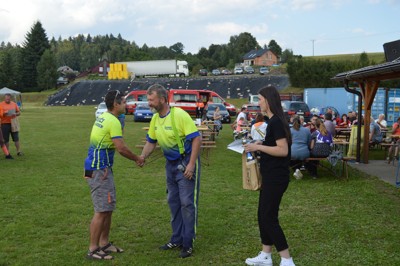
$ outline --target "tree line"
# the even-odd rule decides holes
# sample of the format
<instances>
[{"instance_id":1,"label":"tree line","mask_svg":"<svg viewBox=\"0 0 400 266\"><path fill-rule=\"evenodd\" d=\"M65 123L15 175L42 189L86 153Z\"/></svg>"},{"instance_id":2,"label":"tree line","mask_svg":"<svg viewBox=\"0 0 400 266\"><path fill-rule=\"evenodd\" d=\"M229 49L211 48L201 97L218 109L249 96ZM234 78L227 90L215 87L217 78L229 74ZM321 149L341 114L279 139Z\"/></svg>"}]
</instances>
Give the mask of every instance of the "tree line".
<instances>
[{"instance_id":1,"label":"tree line","mask_svg":"<svg viewBox=\"0 0 400 266\"><path fill-rule=\"evenodd\" d=\"M376 65L378 63L369 59L367 54L364 52L360 54L359 59L353 60L332 61L327 59L323 60L317 60L310 58L304 58L300 56L293 56L288 60L286 69L289 76L291 86L301 88L318 87L322 88L341 87L344 85L338 81L330 80L338 74L372 65ZM388 81L384 81L380 83L380 87L399 88L400 86L400 80L390 80ZM352 86L358 87L358 84L349 84Z\"/></svg>"}]
</instances>

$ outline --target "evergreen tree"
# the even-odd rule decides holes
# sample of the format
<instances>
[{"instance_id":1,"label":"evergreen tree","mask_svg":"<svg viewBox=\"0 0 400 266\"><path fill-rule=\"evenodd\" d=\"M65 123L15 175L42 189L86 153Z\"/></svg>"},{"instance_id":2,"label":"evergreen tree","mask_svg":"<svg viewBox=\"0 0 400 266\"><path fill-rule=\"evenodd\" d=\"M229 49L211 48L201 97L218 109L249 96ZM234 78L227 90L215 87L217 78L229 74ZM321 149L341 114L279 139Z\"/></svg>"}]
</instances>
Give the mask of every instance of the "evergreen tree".
<instances>
[{"instance_id":1,"label":"evergreen tree","mask_svg":"<svg viewBox=\"0 0 400 266\"><path fill-rule=\"evenodd\" d=\"M57 70L56 60L55 57L52 52L48 49L43 53L43 54L37 66L38 78L38 85L41 90L46 90L51 89L55 87L58 75Z\"/></svg>"},{"instance_id":2,"label":"evergreen tree","mask_svg":"<svg viewBox=\"0 0 400 266\"><path fill-rule=\"evenodd\" d=\"M272 51L273 53L279 57L282 55L282 49L275 40L271 40L268 45L268 49Z\"/></svg>"},{"instance_id":3,"label":"evergreen tree","mask_svg":"<svg viewBox=\"0 0 400 266\"><path fill-rule=\"evenodd\" d=\"M37 65L41 58L45 50L50 48L49 42L44 29L40 21L35 22L30 31L26 34L26 39L23 45L23 62L22 66L23 88L20 89L23 91L37 91Z\"/></svg>"}]
</instances>

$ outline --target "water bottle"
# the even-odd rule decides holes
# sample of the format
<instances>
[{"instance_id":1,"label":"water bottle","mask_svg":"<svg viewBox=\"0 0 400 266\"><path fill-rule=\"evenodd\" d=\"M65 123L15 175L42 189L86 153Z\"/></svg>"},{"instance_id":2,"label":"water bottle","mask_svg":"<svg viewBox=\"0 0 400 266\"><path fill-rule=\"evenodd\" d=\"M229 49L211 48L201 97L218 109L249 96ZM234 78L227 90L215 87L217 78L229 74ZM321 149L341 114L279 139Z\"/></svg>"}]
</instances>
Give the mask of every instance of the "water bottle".
<instances>
[{"instance_id":1,"label":"water bottle","mask_svg":"<svg viewBox=\"0 0 400 266\"><path fill-rule=\"evenodd\" d=\"M246 155L247 161L250 161L254 159L251 152L247 152ZM248 140L244 138L242 140L242 144L244 145L248 143Z\"/></svg>"}]
</instances>

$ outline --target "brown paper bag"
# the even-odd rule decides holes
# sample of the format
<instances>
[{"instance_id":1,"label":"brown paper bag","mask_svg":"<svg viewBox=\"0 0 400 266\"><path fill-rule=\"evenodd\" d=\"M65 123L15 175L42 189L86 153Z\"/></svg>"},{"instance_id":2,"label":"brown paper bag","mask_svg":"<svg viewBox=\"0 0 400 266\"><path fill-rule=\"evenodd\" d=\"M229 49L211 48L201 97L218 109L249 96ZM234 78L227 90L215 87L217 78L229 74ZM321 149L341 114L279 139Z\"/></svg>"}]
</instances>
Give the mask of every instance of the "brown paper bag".
<instances>
[{"instance_id":1,"label":"brown paper bag","mask_svg":"<svg viewBox=\"0 0 400 266\"><path fill-rule=\"evenodd\" d=\"M261 173L260 172L258 160L256 159L247 162L246 154L245 151L242 155L242 171L243 185L243 189L256 191L261 189L262 179Z\"/></svg>"},{"instance_id":2,"label":"brown paper bag","mask_svg":"<svg viewBox=\"0 0 400 266\"><path fill-rule=\"evenodd\" d=\"M19 122L18 117L14 117L16 118L11 119L11 131L14 132L19 132L20 128L20 126Z\"/></svg>"}]
</instances>

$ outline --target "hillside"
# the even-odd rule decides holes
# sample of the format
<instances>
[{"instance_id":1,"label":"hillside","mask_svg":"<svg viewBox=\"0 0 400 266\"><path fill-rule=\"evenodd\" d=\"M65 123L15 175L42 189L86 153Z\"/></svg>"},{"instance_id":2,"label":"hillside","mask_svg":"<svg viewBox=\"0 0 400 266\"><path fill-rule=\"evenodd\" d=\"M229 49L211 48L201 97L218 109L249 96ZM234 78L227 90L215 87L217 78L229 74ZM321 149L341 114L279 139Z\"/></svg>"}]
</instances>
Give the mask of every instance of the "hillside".
<instances>
[{"instance_id":1,"label":"hillside","mask_svg":"<svg viewBox=\"0 0 400 266\"><path fill-rule=\"evenodd\" d=\"M310 58L318 60L323 60L328 59L332 61L357 61L362 53L357 53L359 54L343 54L333 55L313 56L307 56L303 58ZM381 53L367 53L368 57L370 61L373 61L377 64L382 63L385 61L385 56L383 52Z\"/></svg>"},{"instance_id":2,"label":"hillside","mask_svg":"<svg viewBox=\"0 0 400 266\"><path fill-rule=\"evenodd\" d=\"M75 83L56 93L50 96L46 104L51 106L64 105L68 106L77 105L95 105L101 102L109 89L117 89L126 94L130 91L135 90L144 90L154 83L160 83L168 89L186 89L209 90L215 91L222 97L226 99L234 99L247 98L249 94L257 94L258 90L263 87L269 85L275 86L280 92L289 86L289 79L287 75L267 75L263 76L255 75L248 75L246 76L214 77L200 78L202 77L192 78L156 78L140 79L131 81L127 80L86 80Z\"/></svg>"}]
</instances>

